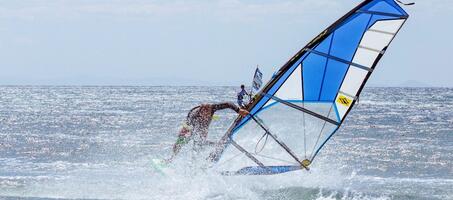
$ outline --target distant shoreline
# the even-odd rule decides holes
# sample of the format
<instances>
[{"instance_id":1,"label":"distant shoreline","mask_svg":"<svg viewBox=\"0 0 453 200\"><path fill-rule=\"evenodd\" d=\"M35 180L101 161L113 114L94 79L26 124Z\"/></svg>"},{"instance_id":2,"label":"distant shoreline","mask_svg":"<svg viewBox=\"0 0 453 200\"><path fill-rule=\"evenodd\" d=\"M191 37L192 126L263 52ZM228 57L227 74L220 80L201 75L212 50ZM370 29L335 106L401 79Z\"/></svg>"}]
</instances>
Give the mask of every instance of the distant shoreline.
<instances>
[{"instance_id":1,"label":"distant shoreline","mask_svg":"<svg viewBox=\"0 0 453 200\"><path fill-rule=\"evenodd\" d=\"M3 85L0 85L0 87L239 87L235 85L131 85L106 85L92 85L88 84L84 85L85 84L77 85L49 85L45 84L41 85L20 85L7 84ZM366 86L366 88L452 88L453 90L453 86L378 86L372 85L374 86Z\"/></svg>"}]
</instances>

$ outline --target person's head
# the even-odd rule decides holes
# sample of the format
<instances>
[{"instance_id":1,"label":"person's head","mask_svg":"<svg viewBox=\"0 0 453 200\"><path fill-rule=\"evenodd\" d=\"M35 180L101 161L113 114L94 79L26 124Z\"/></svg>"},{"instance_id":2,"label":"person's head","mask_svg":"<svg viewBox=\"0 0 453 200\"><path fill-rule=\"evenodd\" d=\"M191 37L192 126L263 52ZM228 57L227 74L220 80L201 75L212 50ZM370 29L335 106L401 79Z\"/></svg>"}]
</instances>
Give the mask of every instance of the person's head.
<instances>
[{"instance_id":1,"label":"person's head","mask_svg":"<svg viewBox=\"0 0 453 200\"><path fill-rule=\"evenodd\" d=\"M242 89L246 88L245 87L243 84L239 87Z\"/></svg>"}]
</instances>

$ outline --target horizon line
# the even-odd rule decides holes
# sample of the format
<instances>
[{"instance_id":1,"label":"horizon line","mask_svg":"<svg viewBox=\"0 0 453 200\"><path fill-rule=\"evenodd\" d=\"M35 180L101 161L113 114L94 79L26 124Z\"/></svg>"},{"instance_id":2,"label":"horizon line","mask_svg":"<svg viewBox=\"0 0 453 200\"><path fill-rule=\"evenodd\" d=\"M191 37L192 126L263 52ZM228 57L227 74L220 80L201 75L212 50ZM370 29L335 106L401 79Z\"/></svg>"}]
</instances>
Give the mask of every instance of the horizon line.
<instances>
[{"instance_id":1,"label":"horizon line","mask_svg":"<svg viewBox=\"0 0 453 200\"><path fill-rule=\"evenodd\" d=\"M217 84L211 85L182 85L178 84L174 85L168 85L138 84L98 84L99 85L92 84L0 84L0 87L238 87L238 85L215 85ZM372 88L452 88L453 90L453 86L390 86L371 85L365 87ZM245 87L251 87L249 86L245 85L247 86Z\"/></svg>"}]
</instances>

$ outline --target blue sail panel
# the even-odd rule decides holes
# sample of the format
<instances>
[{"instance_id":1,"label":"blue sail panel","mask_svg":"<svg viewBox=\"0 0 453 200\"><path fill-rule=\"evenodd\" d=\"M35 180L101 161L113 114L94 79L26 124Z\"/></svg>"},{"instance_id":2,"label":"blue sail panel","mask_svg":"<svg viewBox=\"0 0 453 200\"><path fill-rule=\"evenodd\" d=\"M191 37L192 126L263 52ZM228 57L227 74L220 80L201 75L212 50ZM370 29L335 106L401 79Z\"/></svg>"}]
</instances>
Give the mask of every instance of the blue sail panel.
<instances>
[{"instance_id":1,"label":"blue sail panel","mask_svg":"<svg viewBox=\"0 0 453 200\"><path fill-rule=\"evenodd\" d=\"M392 0L377 0L379 1L374 1L366 6L363 7L363 10L378 12L387 13L398 15L407 16L407 14L401 7L397 5L397 3Z\"/></svg>"},{"instance_id":2,"label":"blue sail panel","mask_svg":"<svg viewBox=\"0 0 453 200\"><path fill-rule=\"evenodd\" d=\"M345 63L339 62L335 60L329 59L328 64L326 68L326 71L322 88L319 99L322 101L332 101L334 100L336 96L340 86L344 78L349 67L349 65Z\"/></svg>"},{"instance_id":3,"label":"blue sail panel","mask_svg":"<svg viewBox=\"0 0 453 200\"><path fill-rule=\"evenodd\" d=\"M367 14L356 14L349 22L344 24L335 31L335 36L333 42L332 41L331 55L348 61L352 61L351 60L356 50L366 28L370 20L371 15Z\"/></svg>"},{"instance_id":4,"label":"blue sail panel","mask_svg":"<svg viewBox=\"0 0 453 200\"><path fill-rule=\"evenodd\" d=\"M323 79L323 75L326 67L327 58L322 56L317 55L312 53L304 60L302 65L303 67L302 74L303 72L303 92L304 100L311 101L318 101Z\"/></svg>"},{"instance_id":5,"label":"blue sail panel","mask_svg":"<svg viewBox=\"0 0 453 200\"><path fill-rule=\"evenodd\" d=\"M317 50L316 51L324 53L329 54L330 49L331 47L331 43L333 38L333 34L330 34L329 36L313 49Z\"/></svg>"}]
</instances>

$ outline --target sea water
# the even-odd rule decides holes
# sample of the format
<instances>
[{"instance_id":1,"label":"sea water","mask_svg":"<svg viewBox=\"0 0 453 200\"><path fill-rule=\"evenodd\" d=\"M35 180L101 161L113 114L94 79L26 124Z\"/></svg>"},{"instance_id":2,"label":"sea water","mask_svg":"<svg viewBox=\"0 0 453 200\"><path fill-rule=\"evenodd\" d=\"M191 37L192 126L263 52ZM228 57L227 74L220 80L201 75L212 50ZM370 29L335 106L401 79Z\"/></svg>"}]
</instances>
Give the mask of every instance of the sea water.
<instances>
[{"instance_id":1,"label":"sea water","mask_svg":"<svg viewBox=\"0 0 453 200\"><path fill-rule=\"evenodd\" d=\"M12 86L2 86L0 90L0 199L212 199L453 199L453 88L365 88L360 100L337 133L320 152L310 171L302 171L274 176L248 176L228 177L197 168L197 161L190 153L190 148L185 148L179 159L167 175L156 173L150 166L152 158L165 158L169 156L178 131L189 109L200 104L235 100L236 87L146 87ZM230 111L219 111L219 120L212 121L209 140L215 140L223 135L237 114Z\"/></svg>"}]
</instances>

